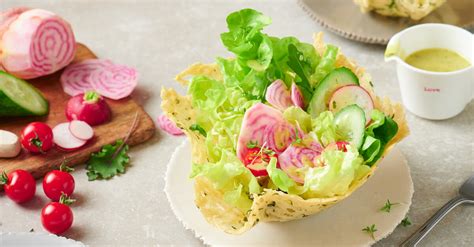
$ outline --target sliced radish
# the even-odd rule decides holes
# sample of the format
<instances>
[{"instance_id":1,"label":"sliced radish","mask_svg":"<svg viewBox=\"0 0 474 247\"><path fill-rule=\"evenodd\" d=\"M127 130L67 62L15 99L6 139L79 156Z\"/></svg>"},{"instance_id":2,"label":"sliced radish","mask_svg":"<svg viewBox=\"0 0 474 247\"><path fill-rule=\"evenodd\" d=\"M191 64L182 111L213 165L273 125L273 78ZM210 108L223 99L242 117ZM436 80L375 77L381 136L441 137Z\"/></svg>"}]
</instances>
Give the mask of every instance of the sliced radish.
<instances>
[{"instance_id":1,"label":"sliced radish","mask_svg":"<svg viewBox=\"0 0 474 247\"><path fill-rule=\"evenodd\" d=\"M280 110L284 110L292 105L291 96L290 97L290 92L282 80L276 80L268 87L266 92L265 99L274 107Z\"/></svg>"},{"instance_id":2,"label":"sliced radish","mask_svg":"<svg viewBox=\"0 0 474 247\"><path fill-rule=\"evenodd\" d=\"M337 113L346 106L355 104L362 108L364 111L366 119L366 123L370 122L370 117L371 113L374 108L374 104L372 99L369 93L362 87L355 85L348 85L339 88L334 92L329 102L329 108L331 112Z\"/></svg>"},{"instance_id":3,"label":"sliced radish","mask_svg":"<svg viewBox=\"0 0 474 247\"><path fill-rule=\"evenodd\" d=\"M181 129L177 127L175 123L170 120L167 116L163 114L164 115L160 115L157 119L158 124L161 129L172 135L183 135L184 133Z\"/></svg>"},{"instance_id":4,"label":"sliced radish","mask_svg":"<svg viewBox=\"0 0 474 247\"><path fill-rule=\"evenodd\" d=\"M95 91L105 97L116 100L124 98L130 95L134 89L137 85L138 81L138 72L133 68L123 65L117 65L109 65L102 69L91 72L90 78L91 84Z\"/></svg>"},{"instance_id":5,"label":"sliced radish","mask_svg":"<svg viewBox=\"0 0 474 247\"><path fill-rule=\"evenodd\" d=\"M87 123L83 121L78 120L74 120L69 123L69 129L72 135L79 139L84 140L86 141L91 139L94 135L94 131L92 127Z\"/></svg>"},{"instance_id":6,"label":"sliced radish","mask_svg":"<svg viewBox=\"0 0 474 247\"><path fill-rule=\"evenodd\" d=\"M86 140L82 140L74 136L69 129L70 122L66 122L64 123L59 124L53 128L53 135L54 143L59 147L64 150L68 151L72 151L77 149L85 145L87 142Z\"/></svg>"},{"instance_id":7,"label":"sliced radish","mask_svg":"<svg viewBox=\"0 0 474 247\"><path fill-rule=\"evenodd\" d=\"M303 109L304 109L304 99L302 94L300 90L296 84L294 83L293 82L291 89L291 100L294 105L299 107Z\"/></svg>"},{"instance_id":8,"label":"sliced radish","mask_svg":"<svg viewBox=\"0 0 474 247\"><path fill-rule=\"evenodd\" d=\"M110 60L102 59L88 59L80 62L69 65L64 71L61 76L60 80L64 91L71 96L75 96L79 94L84 93L88 91L93 91L93 88L91 84L90 76L93 71L99 70L104 68L108 66L112 66L113 64Z\"/></svg>"}]
</instances>

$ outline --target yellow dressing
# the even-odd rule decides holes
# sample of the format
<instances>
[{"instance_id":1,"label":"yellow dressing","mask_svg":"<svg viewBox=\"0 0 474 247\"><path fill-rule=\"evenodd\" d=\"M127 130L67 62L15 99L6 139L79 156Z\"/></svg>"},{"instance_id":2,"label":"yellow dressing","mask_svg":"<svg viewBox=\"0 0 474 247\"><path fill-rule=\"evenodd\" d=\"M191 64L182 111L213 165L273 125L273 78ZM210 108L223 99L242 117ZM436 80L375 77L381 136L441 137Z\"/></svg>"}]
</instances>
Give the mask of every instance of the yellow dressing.
<instances>
[{"instance_id":1,"label":"yellow dressing","mask_svg":"<svg viewBox=\"0 0 474 247\"><path fill-rule=\"evenodd\" d=\"M447 49L441 48L430 48L417 51L413 53L406 57L405 62L417 68L429 71L438 72L449 72L463 69L470 66L470 63L464 58L460 55L453 51Z\"/></svg>"}]
</instances>

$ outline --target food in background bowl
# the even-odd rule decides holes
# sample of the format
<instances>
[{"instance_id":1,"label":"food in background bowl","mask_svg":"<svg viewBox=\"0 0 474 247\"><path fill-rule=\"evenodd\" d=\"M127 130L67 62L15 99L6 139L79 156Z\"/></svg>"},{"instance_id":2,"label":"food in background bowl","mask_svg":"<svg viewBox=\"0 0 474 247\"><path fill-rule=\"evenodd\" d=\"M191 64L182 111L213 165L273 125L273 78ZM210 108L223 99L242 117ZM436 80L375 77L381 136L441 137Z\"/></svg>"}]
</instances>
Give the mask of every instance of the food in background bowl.
<instances>
[{"instance_id":1,"label":"food in background bowl","mask_svg":"<svg viewBox=\"0 0 474 247\"><path fill-rule=\"evenodd\" d=\"M410 18L414 20L419 20L423 18L444 4L446 0L353 0L356 4L360 6L361 11L365 13L366 12L373 11L379 14L386 16L391 16L406 17Z\"/></svg>"},{"instance_id":2,"label":"food in background bowl","mask_svg":"<svg viewBox=\"0 0 474 247\"><path fill-rule=\"evenodd\" d=\"M195 180L196 205L208 222L228 233L239 234L248 230L260 221L287 221L301 218L320 212L345 198L362 185L375 170L380 159L398 142L409 134L402 106L387 99L382 100L374 94L370 76L343 55L336 46L323 44L321 32L315 36L314 45L304 43L293 37L272 37L262 32L263 28L271 23L271 19L252 9L245 9L231 14L227 18L228 32L221 34L222 43L234 54L235 58L218 58L216 64L195 64L177 76L176 81L188 86L187 96L180 95L173 89L162 89L162 108L165 114L180 128L185 132L192 144L192 175Z\"/></svg>"}]
</instances>

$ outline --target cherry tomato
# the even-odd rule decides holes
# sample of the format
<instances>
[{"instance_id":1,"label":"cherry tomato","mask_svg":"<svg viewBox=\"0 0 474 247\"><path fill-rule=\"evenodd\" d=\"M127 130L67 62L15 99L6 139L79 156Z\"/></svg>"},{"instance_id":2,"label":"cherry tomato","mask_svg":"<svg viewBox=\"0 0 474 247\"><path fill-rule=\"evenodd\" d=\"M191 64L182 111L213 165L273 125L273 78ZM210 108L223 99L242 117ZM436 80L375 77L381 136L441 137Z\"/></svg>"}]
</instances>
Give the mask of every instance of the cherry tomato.
<instances>
[{"instance_id":1,"label":"cherry tomato","mask_svg":"<svg viewBox=\"0 0 474 247\"><path fill-rule=\"evenodd\" d=\"M22 203L27 201L31 199L35 195L36 189L36 184L35 180L32 175L28 172L24 170L19 169L7 175L4 172L0 180L0 184L4 184L4 189L6 194L9 198L17 203Z\"/></svg>"},{"instance_id":2,"label":"cherry tomato","mask_svg":"<svg viewBox=\"0 0 474 247\"><path fill-rule=\"evenodd\" d=\"M337 150L345 152L347 152L347 147L345 146L349 145L349 143L344 141L337 141L337 142L329 144L326 148L328 150Z\"/></svg>"},{"instance_id":3,"label":"cherry tomato","mask_svg":"<svg viewBox=\"0 0 474 247\"><path fill-rule=\"evenodd\" d=\"M41 215L41 221L44 228L48 231L54 234L60 234L64 232L70 228L73 222L74 217L71 209L68 204L72 203L66 196L62 196L59 202L51 202L46 205L42 210Z\"/></svg>"},{"instance_id":4,"label":"cherry tomato","mask_svg":"<svg viewBox=\"0 0 474 247\"><path fill-rule=\"evenodd\" d=\"M23 129L21 133L21 143L24 148L29 151L33 153L43 153L51 149L53 145L53 133L51 128L47 124L39 122L32 122Z\"/></svg>"},{"instance_id":5,"label":"cherry tomato","mask_svg":"<svg viewBox=\"0 0 474 247\"><path fill-rule=\"evenodd\" d=\"M67 196L71 196L74 191L75 187L75 181L72 175L63 170L72 169L67 167L62 164L59 170L54 170L46 174L43 180L43 190L47 197L54 201L58 201L63 193Z\"/></svg>"},{"instance_id":6,"label":"cherry tomato","mask_svg":"<svg viewBox=\"0 0 474 247\"><path fill-rule=\"evenodd\" d=\"M277 157L277 155L272 151L267 149L263 149L259 147L256 147L248 149L247 153L245 156L244 161L244 165L251 171L253 175L257 177L260 176L268 176L268 172L266 171L266 167L270 161L271 157ZM277 164L277 167L279 167L279 164Z\"/></svg>"}]
</instances>

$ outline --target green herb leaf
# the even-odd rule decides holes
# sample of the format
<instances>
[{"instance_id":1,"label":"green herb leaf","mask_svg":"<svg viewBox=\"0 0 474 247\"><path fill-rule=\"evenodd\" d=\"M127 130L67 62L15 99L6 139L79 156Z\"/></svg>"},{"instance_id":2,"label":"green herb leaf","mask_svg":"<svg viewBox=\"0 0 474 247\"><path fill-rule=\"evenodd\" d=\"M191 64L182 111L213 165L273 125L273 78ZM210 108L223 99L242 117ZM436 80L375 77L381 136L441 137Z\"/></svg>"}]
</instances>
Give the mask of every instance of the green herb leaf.
<instances>
[{"instance_id":1,"label":"green herb leaf","mask_svg":"<svg viewBox=\"0 0 474 247\"><path fill-rule=\"evenodd\" d=\"M258 147L258 142L256 141L249 141L246 146L248 146L246 147L250 149L253 148Z\"/></svg>"},{"instance_id":2,"label":"green herb leaf","mask_svg":"<svg viewBox=\"0 0 474 247\"><path fill-rule=\"evenodd\" d=\"M205 130L200 125L196 124L192 124L190 127L190 130L194 131L198 131L199 133L205 137L207 137L207 134Z\"/></svg>"},{"instance_id":3,"label":"green herb leaf","mask_svg":"<svg viewBox=\"0 0 474 247\"><path fill-rule=\"evenodd\" d=\"M390 200L387 199L386 203L385 204L381 209L380 207L380 210L388 213L391 211L392 206L399 204L400 203L391 203Z\"/></svg>"},{"instance_id":4,"label":"green herb leaf","mask_svg":"<svg viewBox=\"0 0 474 247\"><path fill-rule=\"evenodd\" d=\"M377 230L375 224L370 225L372 226L367 226L361 230L367 233L371 236L371 238L375 240L374 234Z\"/></svg>"},{"instance_id":5,"label":"green herb leaf","mask_svg":"<svg viewBox=\"0 0 474 247\"><path fill-rule=\"evenodd\" d=\"M289 58L288 65L298 76L300 80L295 80L295 82L299 87L303 95L306 103L311 98L312 94L312 88L308 78L309 77L308 72L304 65L304 58L303 53L300 52L294 44L288 44L288 57Z\"/></svg>"},{"instance_id":6,"label":"green herb leaf","mask_svg":"<svg viewBox=\"0 0 474 247\"><path fill-rule=\"evenodd\" d=\"M108 179L114 176L125 172L125 167L130 163L130 159L127 153L128 149L129 148L127 144L122 145L124 140L117 140L115 144L112 145L110 144L103 146L101 150L96 153L92 153L90 158L87 164L86 169L88 170L87 175L90 182L97 179ZM118 150L121 146L122 146L122 150Z\"/></svg>"},{"instance_id":7,"label":"green herb leaf","mask_svg":"<svg viewBox=\"0 0 474 247\"><path fill-rule=\"evenodd\" d=\"M408 217L408 216L406 217L402 220L400 224L404 227L410 226L412 223Z\"/></svg>"}]
</instances>

